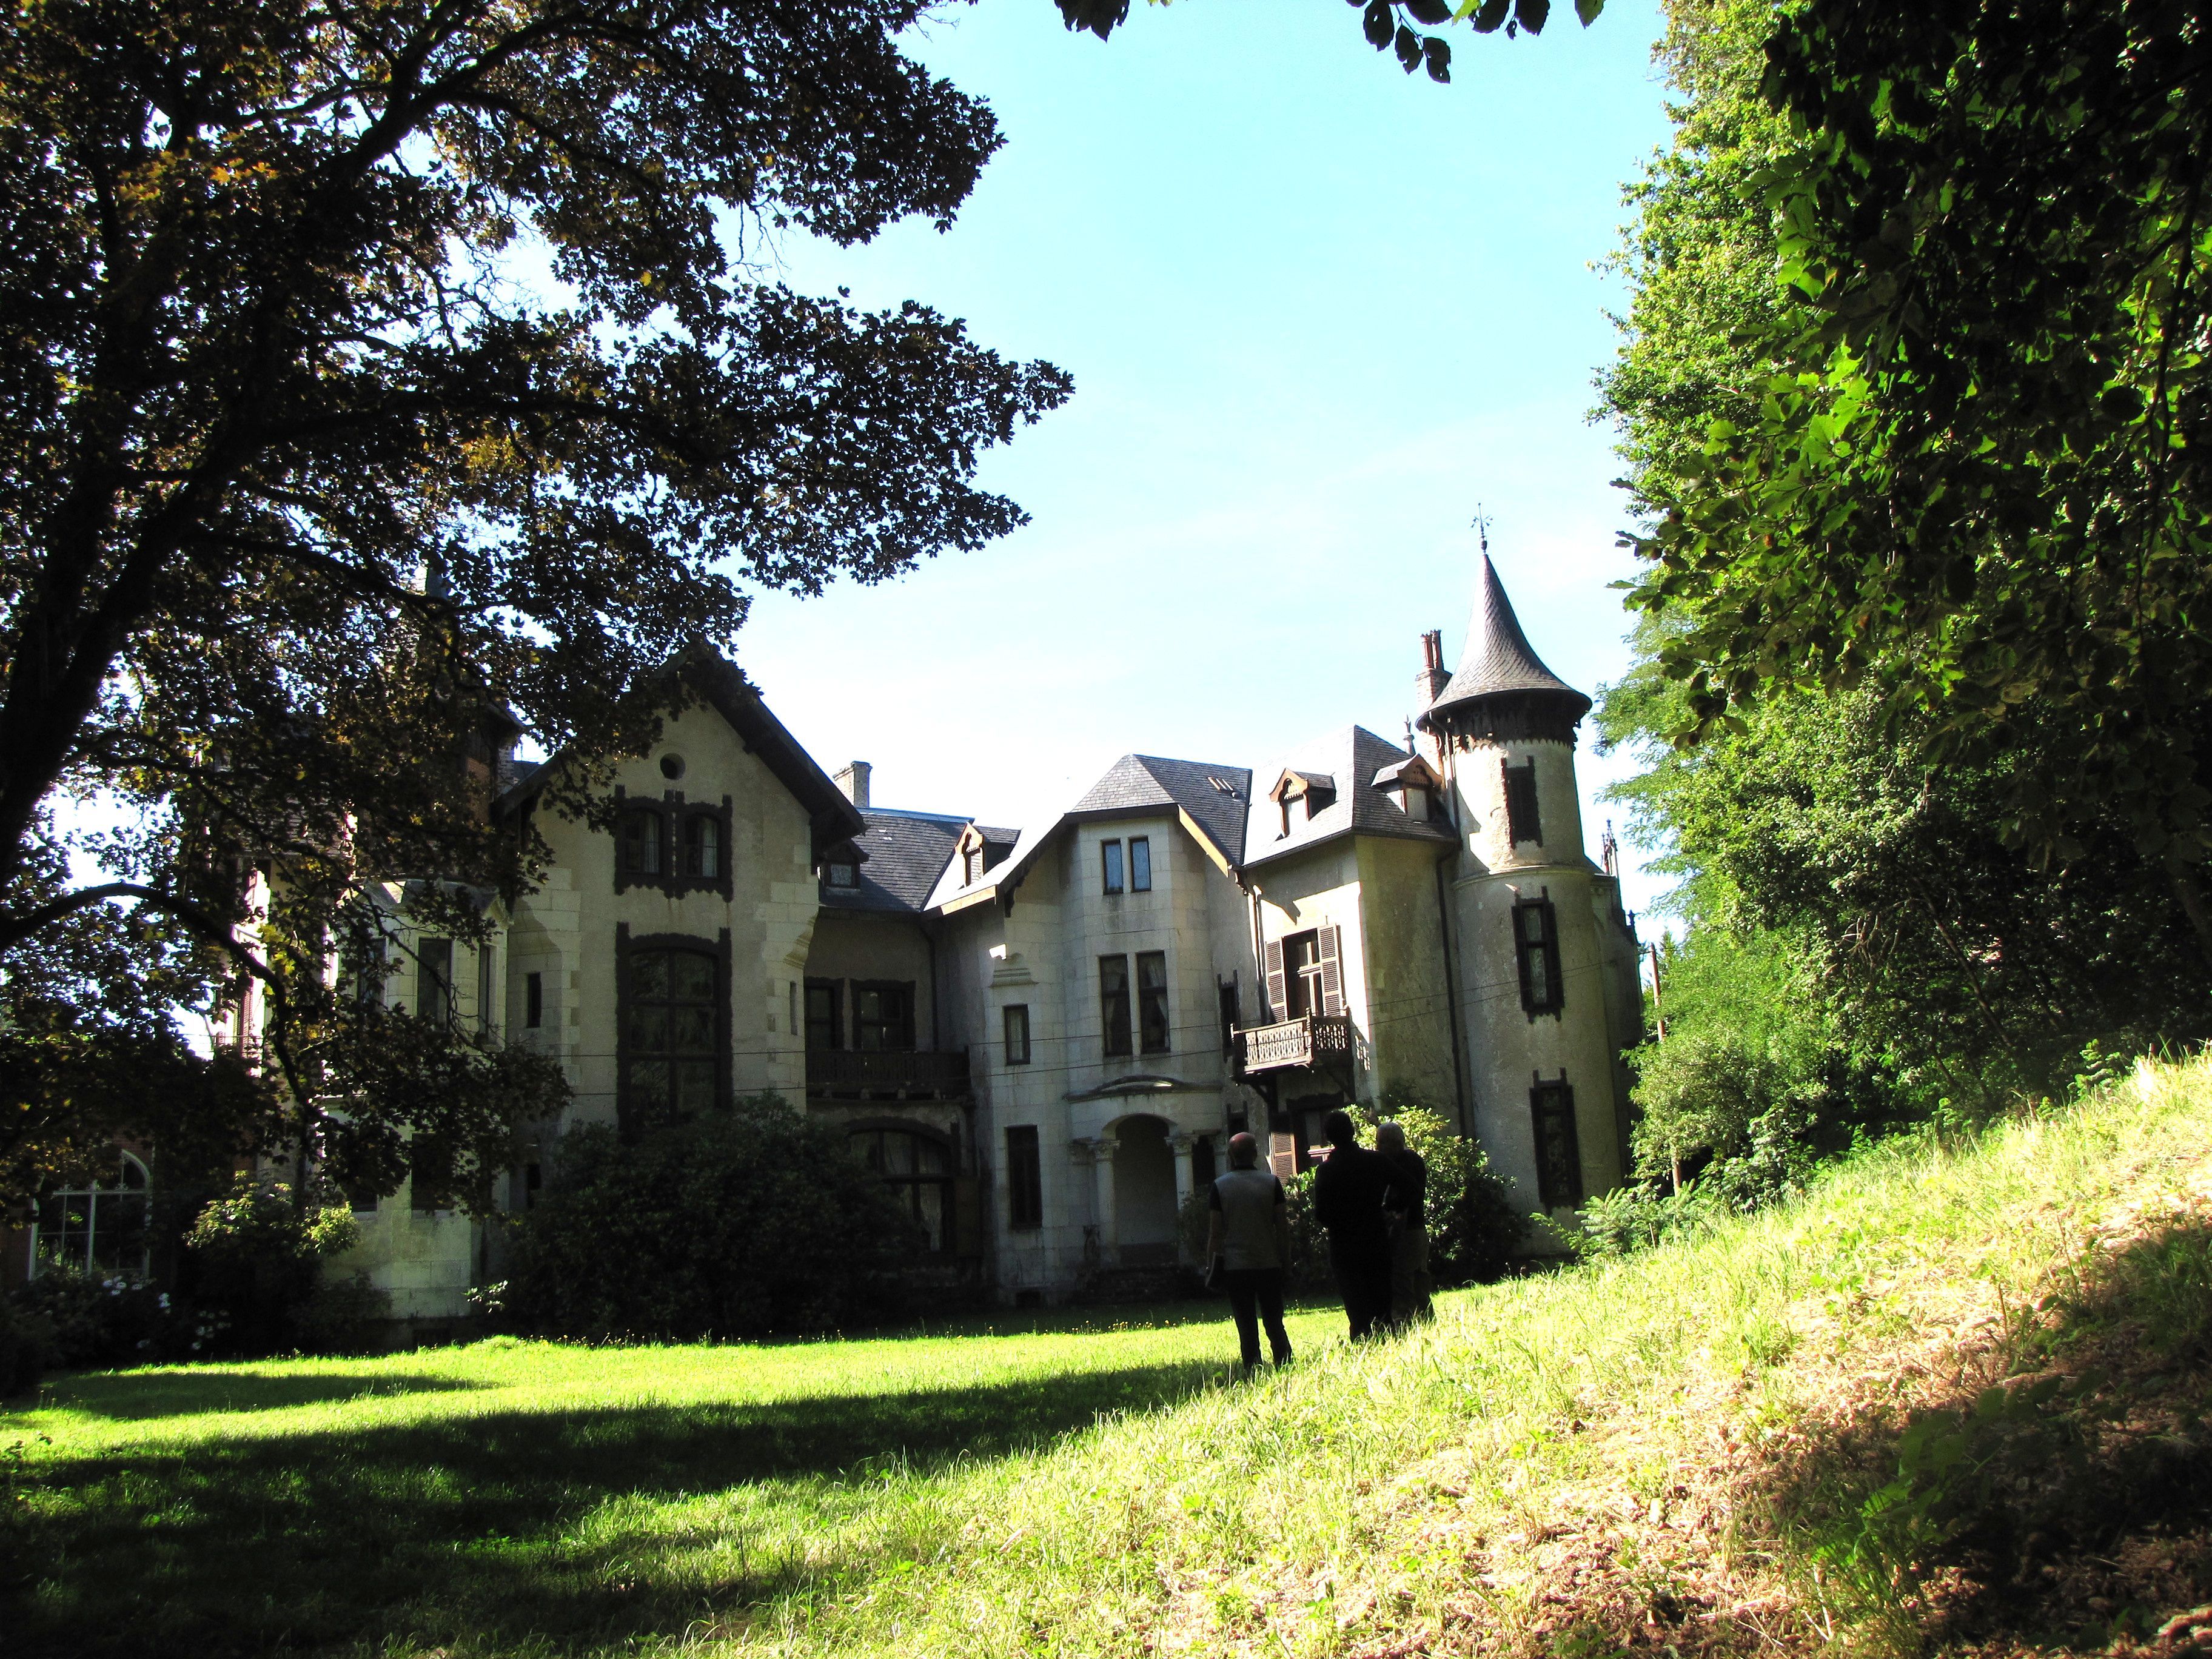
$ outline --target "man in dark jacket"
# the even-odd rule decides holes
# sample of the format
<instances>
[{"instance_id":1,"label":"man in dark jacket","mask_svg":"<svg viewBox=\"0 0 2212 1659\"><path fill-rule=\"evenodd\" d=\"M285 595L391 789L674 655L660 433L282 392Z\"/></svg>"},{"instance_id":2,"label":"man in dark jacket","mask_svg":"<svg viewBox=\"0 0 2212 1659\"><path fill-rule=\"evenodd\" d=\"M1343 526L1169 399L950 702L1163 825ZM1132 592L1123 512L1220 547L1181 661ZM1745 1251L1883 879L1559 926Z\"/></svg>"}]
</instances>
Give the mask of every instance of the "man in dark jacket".
<instances>
[{"instance_id":1,"label":"man in dark jacket","mask_svg":"<svg viewBox=\"0 0 2212 1659\"><path fill-rule=\"evenodd\" d=\"M1392 1253L1384 1211L1384 1200L1392 1185L1394 1170L1379 1154L1358 1146L1350 1115L1340 1109L1327 1115L1323 1127L1331 1146L1330 1153L1316 1172L1312 1190L1316 1218L1328 1234L1332 1261L1346 1312L1352 1338L1357 1341L1380 1332L1390 1322Z\"/></svg>"}]
</instances>

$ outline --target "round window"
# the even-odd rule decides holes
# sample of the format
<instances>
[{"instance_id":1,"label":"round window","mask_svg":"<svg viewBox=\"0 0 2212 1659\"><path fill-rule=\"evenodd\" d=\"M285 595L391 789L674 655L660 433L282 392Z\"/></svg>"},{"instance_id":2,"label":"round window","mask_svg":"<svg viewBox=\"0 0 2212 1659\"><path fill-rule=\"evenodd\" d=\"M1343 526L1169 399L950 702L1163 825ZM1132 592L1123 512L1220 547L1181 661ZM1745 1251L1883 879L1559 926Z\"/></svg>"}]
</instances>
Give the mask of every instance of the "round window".
<instances>
[{"instance_id":1,"label":"round window","mask_svg":"<svg viewBox=\"0 0 2212 1659\"><path fill-rule=\"evenodd\" d=\"M672 781L682 779L685 772L685 763L680 756L672 753L665 755L659 760L659 769L664 777Z\"/></svg>"}]
</instances>

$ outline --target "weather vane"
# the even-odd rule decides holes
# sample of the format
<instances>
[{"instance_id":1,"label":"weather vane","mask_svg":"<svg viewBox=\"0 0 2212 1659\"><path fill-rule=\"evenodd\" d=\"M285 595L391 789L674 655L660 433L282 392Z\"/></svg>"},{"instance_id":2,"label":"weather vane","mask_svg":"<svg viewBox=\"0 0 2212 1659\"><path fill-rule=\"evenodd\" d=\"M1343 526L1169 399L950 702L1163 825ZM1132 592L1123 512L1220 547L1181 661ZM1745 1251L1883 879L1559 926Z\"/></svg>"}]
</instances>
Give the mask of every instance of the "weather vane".
<instances>
[{"instance_id":1,"label":"weather vane","mask_svg":"<svg viewBox=\"0 0 2212 1659\"><path fill-rule=\"evenodd\" d=\"M1482 509L1481 504L1478 502L1477 512L1471 522L1471 526L1477 530L1480 540L1481 552L1486 556L1488 550L1487 532L1491 521Z\"/></svg>"}]
</instances>

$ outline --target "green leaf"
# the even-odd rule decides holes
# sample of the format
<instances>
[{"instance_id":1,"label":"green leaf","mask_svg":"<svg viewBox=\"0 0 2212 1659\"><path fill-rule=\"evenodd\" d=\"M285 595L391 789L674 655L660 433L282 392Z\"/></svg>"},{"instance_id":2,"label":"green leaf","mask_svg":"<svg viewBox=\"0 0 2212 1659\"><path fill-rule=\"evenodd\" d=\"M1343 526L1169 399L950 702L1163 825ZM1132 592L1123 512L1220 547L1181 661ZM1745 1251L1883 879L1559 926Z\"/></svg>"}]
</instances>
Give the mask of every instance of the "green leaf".
<instances>
[{"instance_id":1,"label":"green leaf","mask_svg":"<svg viewBox=\"0 0 2212 1659\"><path fill-rule=\"evenodd\" d=\"M1540 33L1549 15L1551 0L1515 0L1515 19L1520 27L1533 34Z\"/></svg>"},{"instance_id":2,"label":"green leaf","mask_svg":"<svg viewBox=\"0 0 2212 1659\"><path fill-rule=\"evenodd\" d=\"M1389 0L1370 0L1363 16L1363 30L1366 39L1378 52L1391 46L1395 30L1395 20Z\"/></svg>"},{"instance_id":3,"label":"green leaf","mask_svg":"<svg viewBox=\"0 0 2212 1659\"><path fill-rule=\"evenodd\" d=\"M1604 9L1605 0L1576 0L1576 9L1578 19L1582 25L1586 27L1592 24Z\"/></svg>"}]
</instances>

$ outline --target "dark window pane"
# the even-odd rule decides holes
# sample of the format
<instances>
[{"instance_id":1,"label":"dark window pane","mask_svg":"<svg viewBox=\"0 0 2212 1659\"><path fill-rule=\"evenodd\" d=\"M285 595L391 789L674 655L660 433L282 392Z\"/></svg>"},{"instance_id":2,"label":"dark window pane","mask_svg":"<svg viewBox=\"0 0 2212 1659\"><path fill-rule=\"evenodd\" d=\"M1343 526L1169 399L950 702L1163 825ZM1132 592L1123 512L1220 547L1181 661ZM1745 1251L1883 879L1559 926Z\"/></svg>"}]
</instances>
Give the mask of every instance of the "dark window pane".
<instances>
[{"instance_id":1,"label":"dark window pane","mask_svg":"<svg viewBox=\"0 0 2212 1659\"><path fill-rule=\"evenodd\" d=\"M1139 997L1140 1041L1144 1053L1166 1052L1170 1047L1170 1003L1164 952L1140 952L1137 957Z\"/></svg>"},{"instance_id":2,"label":"dark window pane","mask_svg":"<svg viewBox=\"0 0 2212 1659\"><path fill-rule=\"evenodd\" d=\"M543 975L538 972L531 972L526 975L526 1025L532 1029L541 1028L543 1020Z\"/></svg>"},{"instance_id":3,"label":"dark window pane","mask_svg":"<svg viewBox=\"0 0 2212 1659\"><path fill-rule=\"evenodd\" d=\"M679 1054L711 1054L714 1052L713 1010L703 1007L677 1007L670 1009L668 1052Z\"/></svg>"},{"instance_id":4,"label":"dark window pane","mask_svg":"<svg viewBox=\"0 0 2212 1659\"><path fill-rule=\"evenodd\" d=\"M448 939L421 939L417 945L417 992L416 1012L423 1017L437 1021L450 1021L453 1016L453 941Z\"/></svg>"},{"instance_id":5,"label":"dark window pane","mask_svg":"<svg viewBox=\"0 0 2212 1659\"><path fill-rule=\"evenodd\" d=\"M1133 1051L1127 959L1126 956L1100 957L1099 969L1103 1053L1109 1056L1127 1055Z\"/></svg>"},{"instance_id":6,"label":"dark window pane","mask_svg":"<svg viewBox=\"0 0 2212 1659\"><path fill-rule=\"evenodd\" d=\"M1028 1007L1024 1005L1010 1005L1004 1011L1004 1024L1006 1059L1009 1065L1028 1064L1030 1058L1030 1045Z\"/></svg>"},{"instance_id":7,"label":"dark window pane","mask_svg":"<svg viewBox=\"0 0 2212 1659\"><path fill-rule=\"evenodd\" d=\"M834 981L809 981L805 988L806 1010L806 1044L810 1049L835 1050L842 1046L839 1015L839 986Z\"/></svg>"},{"instance_id":8,"label":"dark window pane","mask_svg":"<svg viewBox=\"0 0 2212 1659\"><path fill-rule=\"evenodd\" d=\"M624 1038L628 1048L635 1054L660 1054L669 1052L668 1031L669 1011L665 1005L655 1003L639 1004L634 1002L628 1013Z\"/></svg>"},{"instance_id":9,"label":"dark window pane","mask_svg":"<svg viewBox=\"0 0 2212 1659\"><path fill-rule=\"evenodd\" d=\"M667 953L658 951L639 951L632 954L629 959L629 988L632 997L662 999L668 995L669 961Z\"/></svg>"},{"instance_id":10,"label":"dark window pane","mask_svg":"<svg viewBox=\"0 0 2212 1659\"><path fill-rule=\"evenodd\" d=\"M1130 885L1133 891L1150 891L1152 885L1149 841L1146 836L1130 839L1128 845Z\"/></svg>"},{"instance_id":11,"label":"dark window pane","mask_svg":"<svg viewBox=\"0 0 2212 1659\"><path fill-rule=\"evenodd\" d=\"M1007 1163L1011 1227L1019 1231L1035 1230L1042 1224L1041 1155L1038 1132L1035 1126L1018 1126L1006 1130Z\"/></svg>"},{"instance_id":12,"label":"dark window pane","mask_svg":"<svg viewBox=\"0 0 2212 1659\"><path fill-rule=\"evenodd\" d=\"M711 957L696 951L671 952L670 994L678 1000L714 1001L716 993L716 963Z\"/></svg>"},{"instance_id":13,"label":"dark window pane","mask_svg":"<svg viewBox=\"0 0 2212 1659\"><path fill-rule=\"evenodd\" d=\"M686 828L685 872L688 876L706 879L718 877L720 860L720 824L718 820L705 814L695 814L689 818Z\"/></svg>"},{"instance_id":14,"label":"dark window pane","mask_svg":"<svg viewBox=\"0 0 2212 1659\"><path fill-rule=\"evenodd\" d=\"M1102 842L1103 892L1116 895L1123 891L1124 886L1121 843L1117 840Z\"/></svg>"}]
</instances>

